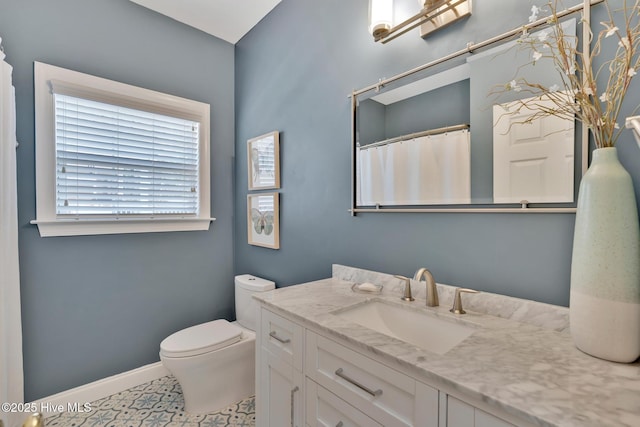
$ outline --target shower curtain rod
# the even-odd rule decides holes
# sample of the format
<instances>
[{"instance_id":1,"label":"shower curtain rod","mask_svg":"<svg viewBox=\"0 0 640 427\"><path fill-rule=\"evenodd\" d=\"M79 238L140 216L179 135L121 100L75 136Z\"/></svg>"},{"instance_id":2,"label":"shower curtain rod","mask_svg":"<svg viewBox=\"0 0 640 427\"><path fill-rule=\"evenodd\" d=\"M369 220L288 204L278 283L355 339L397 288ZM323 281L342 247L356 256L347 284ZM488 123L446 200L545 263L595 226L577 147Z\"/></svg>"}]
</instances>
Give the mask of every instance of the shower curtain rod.
<instances>
[{"instance_id":1,"label":"shower curtain rod","mask_svg":"<svg viewBox=\"0 0 640 427\"><path fill-rule=\"evenodd\" d=\"M361 147L358 145L361 150L387 145L392 143L404 141L425 136L435 135L450 132L467 129L471 128L469 124L459 124L440 128L427 130L423 131L400 136L376 142Z\"/></svg>"}]
</instances>

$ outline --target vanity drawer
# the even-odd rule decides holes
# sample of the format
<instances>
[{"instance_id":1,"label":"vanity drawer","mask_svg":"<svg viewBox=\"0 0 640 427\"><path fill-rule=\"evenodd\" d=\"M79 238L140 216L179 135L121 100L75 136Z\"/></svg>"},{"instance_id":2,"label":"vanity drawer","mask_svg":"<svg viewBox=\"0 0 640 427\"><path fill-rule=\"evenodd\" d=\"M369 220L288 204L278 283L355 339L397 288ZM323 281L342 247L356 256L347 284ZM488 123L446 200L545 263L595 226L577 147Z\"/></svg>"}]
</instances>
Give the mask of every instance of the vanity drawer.
<instances>
[{"instance_id":1,"label":"vanity drawer","mask_svg":"<svg viewBox=\"0 0 640 427\"><path fill-rule=\"evenodd\" d=\"M333 341L308 330L306 340L306 375L317 383L378 422L386 426L405 426L438 427L438 391L417 381L410 377Z\"/></svg>"},{"instance_id":2,"label":"vanity drawer","mask_svg":"<svg viewBox=\"0 0 640 427\"><path fill-rule=\"evenodd\" d=\"M323 426L360 427L382 427L382 424L376 422L372 419L346 402L324 388L307 378L306 383L306 414L307 418L306 422L308 427Z\"/></svg>"},{"instance_id":3,"label":"vanity drawer","mask_svg":"<svg viewBox=\"0 0 640 427\"><path fill-rule=\"evenodd\" d=\"M269 311L263 308L261 311L261 341L263 346L276 357L289 364L298 370L302 372L303 348L303 328L299 325L291 321Z\"/></svg>"}]
</instances>

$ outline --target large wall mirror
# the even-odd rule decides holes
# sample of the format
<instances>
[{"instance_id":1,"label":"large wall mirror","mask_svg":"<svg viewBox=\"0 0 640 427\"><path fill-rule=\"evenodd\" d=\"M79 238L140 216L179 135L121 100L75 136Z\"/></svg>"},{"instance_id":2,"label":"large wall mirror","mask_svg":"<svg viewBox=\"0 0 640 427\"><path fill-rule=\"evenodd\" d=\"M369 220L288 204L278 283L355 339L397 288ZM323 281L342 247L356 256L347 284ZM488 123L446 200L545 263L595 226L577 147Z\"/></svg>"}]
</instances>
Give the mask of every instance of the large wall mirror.
<instances>
[{"instance_id":1,"label":"large wall mirror","mask_svg":"<svg viewBox=\"0 0 640 427\"><path fill-rule=\"evenodd\" d=\"M552 59L544 58L532 64L531 51L520 47L515 36L509 40L492 44L481 50L468 53L432 66L419 67L376 85L353 93L353 211L437 211L448 210L473 211L479 209L569 212L574 210L578 184L582 174L583 138L575 122L554 117L537 119L531 124L523 124L528 113L524 110L520 116L506 114L512 101L532 95L518 90L502 91L498 89L517 77L541 83L546 86L562 85ZM563 23L565 34L576 35L576 18L571 18Z\"/></svg>"}]
</instances>

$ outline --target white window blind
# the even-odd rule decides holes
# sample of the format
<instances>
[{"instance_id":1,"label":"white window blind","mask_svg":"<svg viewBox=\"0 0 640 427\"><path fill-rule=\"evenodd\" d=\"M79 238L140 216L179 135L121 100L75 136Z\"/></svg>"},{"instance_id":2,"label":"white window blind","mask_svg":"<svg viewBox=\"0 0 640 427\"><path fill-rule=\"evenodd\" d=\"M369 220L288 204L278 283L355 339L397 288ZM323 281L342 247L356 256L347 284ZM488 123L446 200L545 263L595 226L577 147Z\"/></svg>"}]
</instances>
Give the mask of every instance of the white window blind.
<instances>
[{"instance_id":1,"label":"white window blind","mask_svg":"<svg viewBox=\"0 0 640 427\"><path fill-rule=\"evenodd\" d=\"M64 216L115 216L198 215L199 205L198 185L199 169L199 122L56 93L54 97L55 111L56 203L56 214Z\"/></svg>"},{"instance_id":2,"label":"white window blind","mask_svg":"<svg viewBox=\"0 0 640 427\"><path fill-rule=\"evenodd\" d=\"M36 218L30 222L36 224L42 237L155 232L206 231L215 218L211 218L210 130L210 104L98 77L34 61L34 83L36 154Z\"/></svg>"}]
</instances>

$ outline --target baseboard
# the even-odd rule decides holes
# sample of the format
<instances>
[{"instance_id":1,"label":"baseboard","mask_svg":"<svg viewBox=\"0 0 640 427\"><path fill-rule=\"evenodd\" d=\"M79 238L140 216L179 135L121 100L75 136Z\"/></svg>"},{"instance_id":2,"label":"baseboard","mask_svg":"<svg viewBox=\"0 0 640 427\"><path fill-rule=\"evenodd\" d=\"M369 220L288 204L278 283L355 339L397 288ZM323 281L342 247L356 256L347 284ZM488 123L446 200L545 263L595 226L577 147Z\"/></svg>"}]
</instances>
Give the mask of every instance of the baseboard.
<instances>
[{"instance_id":1,"label":"baseboard","mask_svg":"<svg viewBox=\"0 0 640 427\"><path fill-rule=\"evenodd\" d=\"M109 377L43 398L33 402L34 406L46 417L61 412L68 411L82 411L90 407L82 406L88 403L124 391L132 387L169 375L169 371L163 366L161 362L157 362L139 368Z\"/></svg>"}]
</instances>

